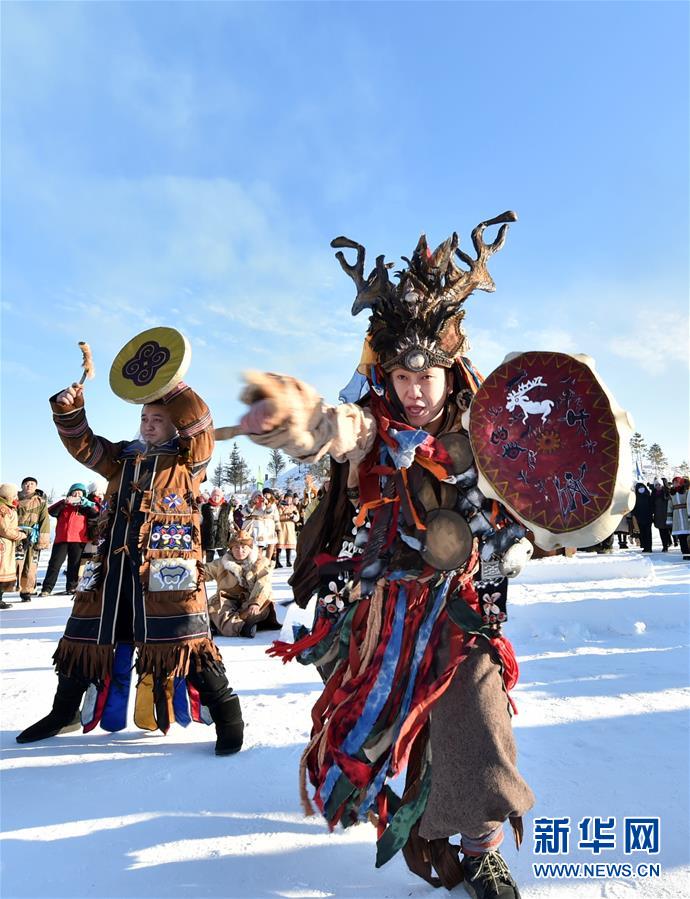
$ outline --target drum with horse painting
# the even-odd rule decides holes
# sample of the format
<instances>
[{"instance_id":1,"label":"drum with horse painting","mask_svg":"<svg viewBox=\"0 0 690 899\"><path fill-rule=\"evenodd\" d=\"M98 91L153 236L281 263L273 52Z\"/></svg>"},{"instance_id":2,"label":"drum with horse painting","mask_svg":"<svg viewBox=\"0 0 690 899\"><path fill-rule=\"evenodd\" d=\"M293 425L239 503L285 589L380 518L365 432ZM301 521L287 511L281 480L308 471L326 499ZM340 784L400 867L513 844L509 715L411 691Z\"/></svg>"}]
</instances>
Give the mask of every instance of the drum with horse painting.
<instances>
[{"instance_id":1,"label":"drum with horse painting","mask_svg":"<svg viewBox=\"0 0 690 899\"><path fill-rule=\"evenodd\" d=\"M547 550L563 547L581 547L595 544L613 533L620 519L633 505L629 440L633 428L629 415L618 405L598 375L590 356L538 351L510 354L484 381L471 402L467 423L482 493L501 502L520 521L533 531L537 545Z\"/></svg>"}]
</instances>

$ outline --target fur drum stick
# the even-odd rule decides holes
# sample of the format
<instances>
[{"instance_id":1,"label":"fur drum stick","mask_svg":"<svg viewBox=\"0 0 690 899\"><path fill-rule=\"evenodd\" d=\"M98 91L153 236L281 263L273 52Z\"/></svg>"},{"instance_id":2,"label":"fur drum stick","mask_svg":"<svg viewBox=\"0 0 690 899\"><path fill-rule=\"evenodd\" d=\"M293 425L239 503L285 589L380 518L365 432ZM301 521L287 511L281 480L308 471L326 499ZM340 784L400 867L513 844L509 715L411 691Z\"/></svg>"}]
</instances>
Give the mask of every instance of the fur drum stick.
<instances>
[{"instance_id":1,"label":"fur drum stick","mask_svg":"<svg viewBox=\"0 0 690 899\"><path fill-rule=\"evenodd\" d=\"M89 344L81 340L78 344L82 353L82 365L83 371L79 383L83 385L86 379L92 379L95 375L95 371L92 352Z\"/></svg>"}]
</instances>

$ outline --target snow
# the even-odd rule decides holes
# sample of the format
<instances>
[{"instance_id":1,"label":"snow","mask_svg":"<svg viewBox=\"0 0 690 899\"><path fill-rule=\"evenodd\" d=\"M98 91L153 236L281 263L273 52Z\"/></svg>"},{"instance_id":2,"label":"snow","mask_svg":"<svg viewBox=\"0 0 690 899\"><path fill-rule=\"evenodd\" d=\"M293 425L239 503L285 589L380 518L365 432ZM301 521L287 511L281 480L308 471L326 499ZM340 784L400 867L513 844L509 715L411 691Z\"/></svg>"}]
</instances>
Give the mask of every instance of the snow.
<instances>
[{"instance_id":1,"label":"snow","mask_svg":"<svg viewBox=\"0 0 690 899\"><path fill-rule=\"evenodd\" d=\"M215 897L349 898L444 896L408 872L401 855L379 871L374 868L374 830L368 824L330 834L319 817L304 818L298 799L297 772L300 754L310 731L310 709L321 688L317 673L294 662L286 666L264 654L273 633L259 634L255 640L219 639L232 684L241 696L247 725L244 751L232 757L213 756L213 730L200 725L173 726L167 737L139 731L132 725L120 733L65 734L46 742L19 746L13 736L49 710L56 682L49 661L71 607L67 597L52 596L0 612L2 691L1 897L98 897L104 899ZM586 554L531 562L511 588L507 633L516 647L522 677L513 694L519 713L514 719L521 771L537 794L537 804L525 821L525 843L517 854L508 835L502 849L526 899L657 897L690 897L688 754L688 596L690 569L677 550L645 556L634 548L605 556ZM620 843L623 817L661 817L660 854L624 856L621 847L596 854L577 848L578 822L585 817L615 817ZM547 862L658 862L661 878L536 879L533 864ZM572 830L569 854L551 857L534 853L534 817L570 817ZM276 596L288 602L287 569L275 573ZM279 617L291 621L306 617L293 605L279 605Z\"/></svg>"}]
</instances>

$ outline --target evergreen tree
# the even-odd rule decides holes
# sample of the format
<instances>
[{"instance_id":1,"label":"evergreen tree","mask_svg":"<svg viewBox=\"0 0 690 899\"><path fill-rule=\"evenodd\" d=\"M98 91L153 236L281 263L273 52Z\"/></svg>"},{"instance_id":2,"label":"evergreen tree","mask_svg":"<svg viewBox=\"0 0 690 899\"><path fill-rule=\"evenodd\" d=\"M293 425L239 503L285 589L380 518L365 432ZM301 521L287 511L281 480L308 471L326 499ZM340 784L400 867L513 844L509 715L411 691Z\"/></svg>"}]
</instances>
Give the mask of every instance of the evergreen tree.
<instances>
[{"instance_id":1,"label":"evergreen tree","mask_svg":"<svg viewBox=\"0 0 690 899\"><path fill-rule=\"evenodd\" d=\"M279 474L286 468L286 459L280 449L271 449L270 458L268 465L268 469L273 472L274 486Z\"/></svg>"},{"instance_id":2,"label":"evergreen tree","mask_svg":"<svg viewBox=\"0 0 690 899\"><path fill-rule=\"evenodd\" d=\"M225 467L222 462L219 462L215 468L212 475L210 479L211 482L214 487L221 488L225 481Z\"/></svg>"},{"instance_id":3,"label":"evergreen tree","mask_svg":"<svg viewBox=\"0 0 690 899\"><path fill-rule=\"evenodd\" d=\"M684 477L690 477L690 467L687 462L688 461L684 460L677 466L677 470L680 475Z\"/></svg>"},{"instance_id":4,"label":"evergreen tree","mask_svg":"<svg viewBox=\"0 0 690 899\"><path fill-rule=\"evenodd\" d=\"M643 456L646 450L646 443L640 432L635 432L630 439L630 446L633 462L638 465L641 472L643 468Z\"/></svg>"},{"instance_id":5,"label":"evergreen tree","mask_svg":"<svg viewBox=\"0 0 690 899\"><path fill-rule=\"evenodd\" d=\"M668 465L668 461L663 452L659 444L654 443L647 449L646 458L649 462L652 468L654 476L657 477L667 469Z\"/></svg>"},{"instance_id":6,"label":"evergreen tree","mask_svg":"<svg viewBox=\"0 0 690 899\"><path fill-rule=\"evenodd\" d=\"M240 459L239 479L240 491L244 492L245 485L253 480L251 471L244 459Z\"/></svg>"},{"instance_id":7,"label":"evergreen tree","mask_svg":"<svg viewBox=\"0 0 690 899\"><path fill-rule=\"evenodd\" d=\"M241 455L235 442L230 453L229 460L225 468L225 480L233 485L233 490L237 492L238 486L242 489L247 480L247 464Z\"/></svg>"}]
</instances>

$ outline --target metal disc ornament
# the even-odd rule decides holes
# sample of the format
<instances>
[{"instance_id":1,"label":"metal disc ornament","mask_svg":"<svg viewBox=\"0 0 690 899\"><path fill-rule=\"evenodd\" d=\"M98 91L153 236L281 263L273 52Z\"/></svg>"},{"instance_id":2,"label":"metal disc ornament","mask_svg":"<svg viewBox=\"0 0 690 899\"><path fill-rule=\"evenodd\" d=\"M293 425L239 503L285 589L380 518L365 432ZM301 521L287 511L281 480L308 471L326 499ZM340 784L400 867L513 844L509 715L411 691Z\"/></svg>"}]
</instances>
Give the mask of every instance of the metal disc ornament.
<instances>
[{"instance_id":1,"label":"metal disc ornament","mask_svg":"<svg viewBox=\"0 0 690 899\"><path fill-rule=\"evenodd\" d=\"M129 341L117 354L110 371L110 386L115 394L128 402L138 404L152 403L166 395L183 379L191 361L191 349L187 338L174 328L160 326L146 330Z\"/></svg>"},{"instance_id":2,"label":"metal disc ornament","mask_svg":"<svg viewBox=\"0 0 690 899\"><path fill-rule=\"evenodd\" d=\"M451 432L438 437L437 441L441 444L451 457L453 464L453 474L460 474L464 472L473 464L474 460L471 445L469 439L465 435L455 432Z\"/></svg>"},{"instance_id":3,"label":"metal disc ornament","mask_svg":"<svg viewBox=\"0 0 690 899\"><path fill-rule=\"evenodd\" d=\"M440 571L451 571L459 568L469 559L472 548L472 534L466 521L459 513L445 509L439 509L429 513L426 518L425 547L421 553L423 560L434 568Z\"/></svg>"},{"instance_id":4,"label":"metal disc ornament","mask_svg":"<svg viewBox=\"0 0 690 899\"><path fill-rule=\"evenodd\" d=\"M453 509L458 499L457 489L451 485L437 480L429 476L424 478L416 494L416 498L424 509L428 512L440 508Z\"/></svg>"},{"instance_id":5,"label":"metal disc ornament","mask_svg":"<svg viewBox=\"0 0 690 899\"><path fill-rule=\"evenodd\" d=\"M537 545L546 550L562 547L592 545L608 537L632 505L629 440L633 425L627 413L617 404L595 371L593 360L588 356L539 351L510 354L484 381L473 398L469 411L468 430L478 472L478 486L485 495L500 502L534 533Z\"/></svg>"}]
</instances>

